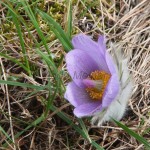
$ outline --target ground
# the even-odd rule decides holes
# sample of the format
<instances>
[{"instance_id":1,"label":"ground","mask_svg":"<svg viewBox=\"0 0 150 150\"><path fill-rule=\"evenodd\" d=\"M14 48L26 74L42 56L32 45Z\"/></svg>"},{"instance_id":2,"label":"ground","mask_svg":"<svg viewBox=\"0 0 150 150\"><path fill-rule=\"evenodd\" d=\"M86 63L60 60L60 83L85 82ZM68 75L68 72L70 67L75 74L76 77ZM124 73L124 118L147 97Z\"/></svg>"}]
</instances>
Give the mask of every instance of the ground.
<instances>
[{"instance_id":1,"label":"ground","mask_svg":"<svg viewBox=\"0 0 150 150\"><path fill-rule=\"evenodd\" d=\"M112 51L114 45L122 51L126 57L129 57L128 67L134 83L134 87L132 96L129 100L128 106L125 115L121 121L124 124L133 131L142 136L149 142L150 142L150 85L150 21L150 0L119 0L115 1L105 0L75 0L71 1L55 0L51 1L45 0L24 1L10 0L2 0L0 3L0 80L0 144L0 149L5 149L9 150L14 149L26 150L30 149L37 150L93 150L103 148L107 150L142 150L146 149L144 145L114 123L108 122L100 127L91 126L90 122L90 118L78 119L73 115L73 107L64 99L65 85L71 80L67 71L64 57L66 53L64 45L57 39L54 26L45 21L40 14L39 10L45 12L57 22L67 34L70 39L74 35L82 32L90 36L97 41L98 35L102 34L107 37L107 45L108 51ZM94 141L99 145L95 147Z\"/></svg>"}]
</instances>

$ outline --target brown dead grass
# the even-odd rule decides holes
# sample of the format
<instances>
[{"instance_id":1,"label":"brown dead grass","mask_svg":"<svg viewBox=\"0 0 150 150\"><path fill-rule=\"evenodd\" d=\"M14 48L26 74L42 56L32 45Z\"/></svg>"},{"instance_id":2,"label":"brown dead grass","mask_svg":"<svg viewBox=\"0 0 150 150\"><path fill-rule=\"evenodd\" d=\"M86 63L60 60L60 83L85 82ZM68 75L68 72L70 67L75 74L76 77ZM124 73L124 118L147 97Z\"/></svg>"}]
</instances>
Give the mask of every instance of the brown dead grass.
<instances>
[{"instance_id":1,"label":"brown dead grass","mask_svg":"<svg viewBox=\"0 0 150 150\"><path fill-rule=\"evenodd\" d=\"M148 130L150 125L150 0L127 0L109 1L103 0L97 1L85 12L86 8L91 5L92 1L88 0L85 4L80 0L73 3L73 19L74 33L80 32L84 32L91 35L95 39L97 39L98 34L105 34L108 40L108 48L111 49L111 42L115 43L115 45L121 47L124 54L130 56L129 69L133 77L134 83L133 95L129 102L129 105L126 113L122 121L125 124L138 134L143 135L150 143L150 135ZM9 87L6 85L1 84L0 95L0 108L1 112L0 117L0 125L4 128L8 135L12 136L16 146L9 144L9 149L17 149L26 150L30 149L39 150L94 150L90 143L84 139L76 132L56 115L56 112L50 112L50 113L47 119L36 127L25 132L22 136L15 140L14 136L17 132L22 130L26 127L25 123L29 123L40 116L44 110L44 106L41 101L41 96L46 97L47 93L46 91L30 97L24 101L22 101L30 91L27 89L19 87ZM90 137L107 150L145 150L144 146L138 142L132 137L127 134L123 130L112 123L107 123L99 128L95 127L91 127L90 122L84 119L86 125L89 132ZM5 59L0 58L1 66L1 79L7 80L5 79L15 76L21 82L28 82L35 85L40 84L45 84L47 81L48 75L46 66L39 60L38 56L32 53L31 49L33 41L30 41L27 36L26 47L28 48L30 60L35 66L40 68L38 74L35 78L31 78L21 71L16 65ZM0 51L9 51L12 56L19 58L21 54L19 53L20 45L15 32L4 31L2 26L1 31L4 32L0 36L2 47ZM76 123L78 122L72 113L72 108L63 98L58 96L55 101L55 105L68 114L68 115ZM59 43L56 41L55 45L51 46L52 53L59 57L62 50ZM0 9L2 20L4 20L6 16L4 9L0 5ZM3 144L6 139L4 135L0 133L0 145ZM12 37L10 41L5 38L6 34ZM25 122L16 121L13 117L17 118ZM62 5L61 0L56 3ZM34 36L38 36L32 31ZM64 69L65 65L64 65L60 69ZM64 82L66 82L66 78L64 78Z\"/></svg>"}]
</instances>

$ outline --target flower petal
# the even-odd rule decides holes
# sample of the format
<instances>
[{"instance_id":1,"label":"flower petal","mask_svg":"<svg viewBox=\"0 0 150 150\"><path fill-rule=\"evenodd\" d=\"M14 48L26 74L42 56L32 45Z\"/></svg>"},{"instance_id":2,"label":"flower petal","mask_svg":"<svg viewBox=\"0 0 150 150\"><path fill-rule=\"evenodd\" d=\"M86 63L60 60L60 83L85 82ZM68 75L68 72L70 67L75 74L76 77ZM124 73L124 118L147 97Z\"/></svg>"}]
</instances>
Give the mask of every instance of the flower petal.
<instances>
[{"instance_id":1,"label":"flower petal","mask_svg":"<svg viewBox=\"0 0 150 150\"><path fill-rule=\"evenodd\" d=\"M113 74L115 75L112 75L109 81L105 90L105 91L102 102L102 107L104 108L109 106L110 104L116 97L119 92L119 87L120 87L119 83L120 85L117 74Z\"/></svg>"},{"instance_id":2,"label":"flower petal","mask_svg":"<svg viewBox=\"0 0 150 150\"><path fill-rule=\"evenodd\" d=\"M97 112L102 110L101 101L97 101L95 102L87 103L79 106L74 109L74 113L77 117L82 118L80 117L92 116Z\"/></svg>"},{"instance_id":3,"label":"flower petal","mask_svg":"<svg viewBox=\"0 0 150 150\"><path fill-rule=\"evenodd\" d=\"M91 100L84 88L81 88L77 86L74 82L70 82L67 86L67 88L64 96L66 100L67 99L74 107L76 107L80 105L82 105L86 103L89 103Z\"/></svg>"},{"instance_id":4,"label":"flower petal","mask_svg":"<svg viewBox=\"0 0 150 150\"><path fill-rule=\"evenodd\" d=\"M90 56L94 59L99 66L100 70L103 70L109 73L109 69L108 68L105 60L104 51L106 51L106 50L105 46L106 47L103 41L103 40L103 38L100 38L100 40L102 40L101 42L98 42L103 45L100 45L92 40L90 37L83 34L78 34L80 35L76 35L72 40L72 41L74 48L79 49L86 52Z\"/></svg>"},{"instance_id":5,"label":"flower petal","mask_svg":"<svg viewBox=\"0 0 150 150\"><path fill-rule=\"evenodd\" d=\"M96 62L87 54L83 51L76 49L71 51L66 55L66 57L67 69L74 82L79 86L81 87L85 87L85 86L82 82L83 79L87 78L90 74L92 72L99 69L98 64L96 64Z\"/></svg>"},{"instance_id":6,"label":"flower petal","mask_svg":"<svg viewBox=\"0 0 150 150\"><path fill-rule=\"evenodd\" d=\"M107 53L106 46L105 37L104 36L100 36L98 40L98 45L101 52L105 58L106 63L109 70L111 74L116 73L115 63L114 63L112 58L108 52Z\"/></svg>"},{"instance_id":7,"label":"flower petal","mask_svg":"<svg viewBox=\"0 0 150 150\"><path fill-rule=\"evenodd\" d=\"M116 74L117 72L116 71L116 67L115 63L114 63L112 58L108 52L106 51L105 53L105 57L108 68L111 74L112 76L112 74Z\"/></svg>"},{"instance_id":8,"label":"flower petal","mask_svg":"<svg viewBox=\"0 0 150 150\"><path fill-rule=\"evenodd\" d=\"M106 50L107 52L106 47L105 37L101 35L100 35L98 39L98 43L99 49L103 55L104 57Z\"/></svg>"}]
</instances>

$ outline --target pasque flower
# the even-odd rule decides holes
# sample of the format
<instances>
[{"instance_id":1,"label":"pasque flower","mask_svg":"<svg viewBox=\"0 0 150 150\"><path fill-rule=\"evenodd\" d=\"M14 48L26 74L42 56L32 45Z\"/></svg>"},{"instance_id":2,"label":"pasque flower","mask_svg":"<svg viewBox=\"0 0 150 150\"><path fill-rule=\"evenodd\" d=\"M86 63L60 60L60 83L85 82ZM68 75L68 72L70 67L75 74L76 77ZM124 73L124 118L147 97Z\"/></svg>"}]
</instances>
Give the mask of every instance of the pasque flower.
<instances>
[{"instance_id":1,"label":"pasque flower","mask_svg":"<svg viewBox=\"0 0 150 150\"><path fill-rule=\"evenodd\" d=\"M67 69L73 81L68 84L66 89L65 98L75 107L74 112L75 115L80 118L82 117L93 116L92 123L97 122L97 125L101 125L103 122L108 121L112 118L119 120L121 119L125 111L128 99L131 94L132 86L129 75L127 67L127 59L123 59L120 54L115 52L113 57L109 54L106 48L105 40L104 36L100 36L97 42L93 41L90 37L83 34L79 34L72 39L72 43L75 48L66 55L66 59Z\"/></svg>"}]
</instances>

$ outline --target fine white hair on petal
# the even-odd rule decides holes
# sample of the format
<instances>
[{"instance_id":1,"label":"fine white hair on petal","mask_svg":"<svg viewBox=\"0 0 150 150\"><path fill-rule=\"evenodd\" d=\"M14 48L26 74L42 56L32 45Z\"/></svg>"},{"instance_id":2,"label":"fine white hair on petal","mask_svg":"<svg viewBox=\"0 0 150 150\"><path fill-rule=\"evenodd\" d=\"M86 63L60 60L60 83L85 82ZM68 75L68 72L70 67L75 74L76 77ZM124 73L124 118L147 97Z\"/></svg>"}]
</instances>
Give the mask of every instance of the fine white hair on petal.
<instances>
[{"instance_id":1,"label":"fine white hair on petal","mask_svg":"<svg viewBox=\"0 0 150 150\"><path fill-rule=\"evenodd\" d=\"M126 110L127 105L128 101L131 96L133 87L133 83L129 73L127 65L128 61L128 58L123 58L123 57L120 50L118 52L117 49L113 51L115 52L114 53L113 58L116 65L116 67L118 71L118 76L120 80L120 90L117 96L113 102L111 103L109 107L105 109L101 112L98 113L93 116L91 123L93 124L97 124L97 126L101 126L103 122L110 121L112 117L113 118L117 120L120 120L123 116Z\"/></svg>"}]
</instances>

